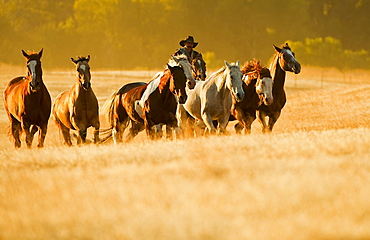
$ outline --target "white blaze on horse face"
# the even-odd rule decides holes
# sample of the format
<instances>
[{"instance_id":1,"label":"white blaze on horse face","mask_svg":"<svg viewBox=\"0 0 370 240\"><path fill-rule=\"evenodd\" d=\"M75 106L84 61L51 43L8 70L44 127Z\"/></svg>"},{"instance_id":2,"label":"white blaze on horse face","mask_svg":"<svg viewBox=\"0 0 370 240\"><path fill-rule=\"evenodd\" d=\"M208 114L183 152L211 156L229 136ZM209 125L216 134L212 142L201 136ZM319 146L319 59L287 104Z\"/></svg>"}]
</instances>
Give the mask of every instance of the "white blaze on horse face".
<instances>
[{"instance_id":1,"label":"white blaze on horse face","mask_svg":"<svg viewBox=\"0 0 370 240\"><path fill-rule=\"evenodd\" d=\"M80 65L80 67L78 67L84 71L86 70L86 66L84 65Z\"/></svg>"},{"instance_id":2,"label":"white blaze on horse face","mask_svg":"<svg viewBox=\"0 0 370 240\"><path fill-rule=\"evenodd\" d=\"M245 94L243 89L242 86L242 79L243 75L240 70L239 65L239 61L235 64L237 65L231 65L226 62L225 62L228 67L230 72L229 73L230 83L226 83L229 85L228 87L231 91L237 101L239 102L243 99Z\"/></svg>"},{"instance_id":3,"label":"white blaze on horse face","mask_svg":"<svg viewBox=\"0 0 370 240\"><path fill-rule=\"evenodd\" d=\"M28 63L29 69L31 73L32 79L34 82L36 79L36 69L37 61L35 60L33 60Z\"/></svg>"},{"instance_id":4,"label":"white blaze on horse face","mask_svg":"<svg viewBox=\"0 0 370 240\"><path fill-rule=\"evenodd\" d=\"M264 78L258 80L256 86L256 93L263 97L263 103L266 105L271 105L273 101L272 89L273 85L272 78L268 77L264 77Z\"/></svg>"}]
</instances>

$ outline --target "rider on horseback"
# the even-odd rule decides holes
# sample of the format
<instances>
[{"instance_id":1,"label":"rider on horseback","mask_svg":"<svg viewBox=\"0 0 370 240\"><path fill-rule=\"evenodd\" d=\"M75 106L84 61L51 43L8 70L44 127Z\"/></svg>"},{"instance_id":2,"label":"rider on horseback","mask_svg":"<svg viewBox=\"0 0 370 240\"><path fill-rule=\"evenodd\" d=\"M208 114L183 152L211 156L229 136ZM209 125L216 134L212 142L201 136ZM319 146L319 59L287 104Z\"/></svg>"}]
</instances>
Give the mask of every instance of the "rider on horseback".
<instances>
[{"instance_id":1,"label":"rider on horseback","mask_svg":"<svg viewBox=\"0 0 370 240\"><path fill-rule=\"evenodd\" d=\"M192 49L195 48L198 44L198 42L194 42L194 40L193 36L188 36L187 39L181 40L179 44L183 47L179 49L174 53L174 56L176 56L184 54L188 57L189 62L192 64L194 73L196 79L205 80L206 76L206 65L204 60L203 59L202 54Z\"/></svg>"}]
</instances>

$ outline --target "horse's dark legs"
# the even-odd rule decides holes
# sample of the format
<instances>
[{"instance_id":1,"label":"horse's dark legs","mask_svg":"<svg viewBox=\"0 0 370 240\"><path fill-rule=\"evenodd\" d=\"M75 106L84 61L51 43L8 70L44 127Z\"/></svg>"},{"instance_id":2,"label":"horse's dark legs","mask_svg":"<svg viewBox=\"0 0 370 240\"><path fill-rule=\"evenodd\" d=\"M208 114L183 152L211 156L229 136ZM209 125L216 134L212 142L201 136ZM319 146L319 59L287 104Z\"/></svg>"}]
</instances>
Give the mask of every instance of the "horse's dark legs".
<instances>
[{"instance_id":1,"label":"horse's dark legs","mask_svg":"<svg viewBox=\"0 0 370 240\"><path fill-rule=\"evenodd\" d=\"M14 143L16 148L20 148L21 146L20 136L21 130L21 123L16 119L12 116L11 117L11 132L14 139Z\"/></svg>"},{"instance_id":2,"label":"horse's dark legs","mask_svg":"<svg viewBox=\"0 0 370 240\"><path fill-rule=\"evenodd\" d=\"M241 133L244 128L243 124L239 122L237 123L236 123L234 127L235 131L237 134L241 134Z\"/></svg>"},{"instance_id":3,"label":"horse's dark legs","mask_svg":"<svg viewBox=\"0 0 370 240\"><path fill-rule=\"evenodd\" d=\"M94 129L94 142L95 144L100 142L99 134L100 124L99 122L95 124Z\"/></svg>"},{"instance_id":4,"label":"horse's dark legs","mask_svg":"<svg viewBox=\"0 0 370 240\"><path fill-rule=\"evenodd\" d=\"M87 129L80 129L79 131L79 135L77 139L77 144L80 145L82 143L86 143L87 131Z\"/></svg>"},{"instance_id":5,"label":"horse's dark legs","mask_svg":"<svg viewBox=\"0 0 370 240\"><path fill-rule=\"evenodd\" d=\"M29 122L24 121L23 124L23 130L25 131L26 137L26 144L28 148L31 148L34 135L32 135L37 131L37 127L36 126L36 130L33 134L33 131L32 132L34 125L31 130L31 124L27 123Z\"/></svg>"},{"instance_id":6,"label":"horse's dark legs","mask_svg":"<svg viewBox=\"0 0 370 240\"><path fill-rule=\"evenodd\" d=\"M272 132L272 130L276 122L280 116L281 111L280 113L280 111L275 111L277 112L273 112L273 114L269 115L269 120L268 125L267 132Z\"/></svg>"},{"instance_id":7,"label":"horse's dark legs","mask_svg":"<svg viewBox=\"0 0 370 240\"><path fill-rule=\"evenodd\" d=\"M268 115L264 112L260 110L261 111L257 111L257 115L258 119L262 126L262 131L263 133L267 132L267 125L265 119L267 116Z\"/></svg>"},{"instance_id":8,"label":"horse's dark legs","mask_svg":"<svg viewBox=\"0 0 370 240\"><path fill-rule=\"evenodd\" d=\"M131 140L140 132L144 130L144 127L142 123L134 122L136 121L131 121L131 125L132 125L126 138L126 141L130 141Z\"/></svg>"}]
</instances>

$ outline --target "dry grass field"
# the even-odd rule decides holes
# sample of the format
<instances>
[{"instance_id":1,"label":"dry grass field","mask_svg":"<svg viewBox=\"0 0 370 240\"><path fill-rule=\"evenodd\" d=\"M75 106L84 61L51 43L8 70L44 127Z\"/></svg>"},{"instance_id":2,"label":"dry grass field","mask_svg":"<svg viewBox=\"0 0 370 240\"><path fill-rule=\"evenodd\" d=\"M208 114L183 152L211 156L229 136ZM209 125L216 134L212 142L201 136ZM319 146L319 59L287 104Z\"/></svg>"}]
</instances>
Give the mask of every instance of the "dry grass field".
<instances>
[{"instance_id":1,"label":"dry grass field","mask_svg":"<svg viewBox=\"0 0 370 240\"><path fill-rule=\"evenodd\" d=\"M291 239L370 239L370 100L370 72L341 73L334 70L303 67L302 74L295 76L289 73L286 85L288 101L272 134L262 134L258 121L253 124L251 135L235 135L230 122L228 135L204 137L169 141L149 141L142 132L132 143L115 145L111 143L68 148L61 144L61 138L53 121L50 121L44 149L26 149L23 144L21 149L15 150L8 136L8 120L2 106L0 115L0 239L157 239L180 240ZM111 92L130 81L147 81L155 72L111 71L92 71L92 85L101 105ZM44 68L44 80L53 98L60 92L68 89L76 79L73 71L49 71ZM4 89L10 79L25 73L25 67L0 66L0 88ZM108 127L102 115L102 128Z\"/></svg>"}]
</instances>

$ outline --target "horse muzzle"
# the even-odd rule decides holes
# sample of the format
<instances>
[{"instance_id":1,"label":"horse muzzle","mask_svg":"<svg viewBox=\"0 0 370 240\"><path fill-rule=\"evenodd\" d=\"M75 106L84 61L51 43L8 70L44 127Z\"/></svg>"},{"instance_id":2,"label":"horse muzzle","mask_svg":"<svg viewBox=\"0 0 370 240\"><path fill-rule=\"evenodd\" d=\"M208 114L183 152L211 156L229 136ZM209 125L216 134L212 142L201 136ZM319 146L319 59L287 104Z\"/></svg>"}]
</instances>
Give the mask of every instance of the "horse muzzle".
<instances>
[{"instance_id":1,"label":"horse muzzle","mask_svg":"<svg viewBox=\"0 0 370 240\"><path fill-rule=\"evenodd\" d=\"M262 94L261 96L260 94L263 103L264 105L269 106L273 103L273 99L272 95L271 97L266 96Z\"/></svg>"},{"instance_id":2,"label":"horse muzzle","mask_svg":"<svg viewBox=\"0 0 370 240\"><path fill-rule=\"evenodd\" d=\"M37 92L40 88L40 83L38 82L37 81L34 85L33 82L30 82L30 88L32 92Z\"/></svg>"},{"instance_id":3,"label":"horse muzzle","mask_svg":"<svg viewBox=\"0 0 370 240\"><path fill-rule=\"evenodd\" d=\"M178 95L178 100L179 104L184 104L186 101L187 100L187 96L186 95L184 96L185 95L180 95L179 97Z\"/></svg>"},{"instance_id":4,"label":"horse muzzle","mask_svg":"<svg viewBox=\"0 0 370 240\"><path fill-rule=\"evenodd\" d=\"M235 99L237 102L241 102L243 99L245 94L243 91L242 93L238 92L239 93L235 93L233 94Z\"/></svg>"},{"instance_id":5,"label":"horse muzzle","mask_svg":"<svg viewBox=\"0 0 370 240\"><path fill-rule=\"evenodd\" d=\"M86 90L90 89L91 85L91 83L89 82L84 82L82 85L83 89Z\"/></svg>"}]
</instances>

